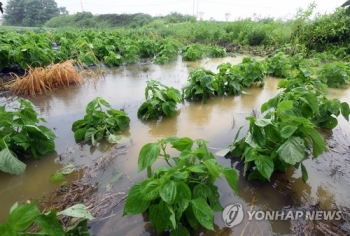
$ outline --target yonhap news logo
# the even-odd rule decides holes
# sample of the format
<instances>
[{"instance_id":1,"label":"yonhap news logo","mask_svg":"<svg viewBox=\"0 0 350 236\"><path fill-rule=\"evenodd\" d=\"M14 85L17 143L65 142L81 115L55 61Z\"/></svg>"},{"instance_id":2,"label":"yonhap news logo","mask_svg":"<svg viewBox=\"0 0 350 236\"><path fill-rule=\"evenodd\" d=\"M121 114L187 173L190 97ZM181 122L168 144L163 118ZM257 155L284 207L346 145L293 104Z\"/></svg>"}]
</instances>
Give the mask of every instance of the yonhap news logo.
<instances>
[{"instance_id":1,"label":"yonhap news logo","mask_svg":"<svg viewBox=\"0 0 350 236\"><path fill-rule=\"evenodd\" d=\"M311 211L290 210L278 211L264 211L260 210L248 211L244 211L242 204L238 203L234 203L236 204L227 205L222 213L222 217L224 221L226 226L231 228L239 224L243 221L244 216L247 216L249 221L252 220L258 220L256 221L263 220L297 220L301 218L308 220L342 220L342 211L323 211L319 210Z\"/></svg>"}]
</instances>

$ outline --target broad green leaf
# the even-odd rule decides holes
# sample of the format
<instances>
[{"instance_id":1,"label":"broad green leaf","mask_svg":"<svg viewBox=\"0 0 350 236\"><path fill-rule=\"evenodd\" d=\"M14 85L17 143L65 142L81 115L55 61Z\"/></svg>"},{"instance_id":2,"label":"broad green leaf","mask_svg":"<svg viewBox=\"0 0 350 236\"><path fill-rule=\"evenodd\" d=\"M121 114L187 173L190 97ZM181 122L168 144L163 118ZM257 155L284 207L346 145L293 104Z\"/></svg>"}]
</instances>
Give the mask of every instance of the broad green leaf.
<instances>
[{"instance_id":1,"label":"broad green leaf","mask_svg":"<svg viewBox=\"0 0 350 236\"><path fill-rule=\"evenodd\" d=\"M55 173L51 176L49 180L51 183L55 183L65 179L65 175L64 174L60 172L57 172Z\"/></svg>"},{"instance_id":2,"label":"broad green leaf","mask_svg":"<svg viewBox=\"0 0 350 236\"><path fill-rule=\"evenodd\" d=\"M302 138L292 136L281 145L277 151L277 152L281 159L282 159L287 163L291 165L293 165L297 163L302 161L305 156L305 146Z\"/></svg>"},{"instance_id":3,"label":"broad green leaf","mask_svg":"<svg viewBox=\"0 0 350 236\"><path fill-rule=\"evenodd\" d=\"M159 204L152 204L149 209L149 218L152 223L158 234L162 232L167 229L169 229L172 227L172 223L170 219L171 214L168 209L167 204L161 201Z\"/></svg>"},{"instance_id":4,"label":"broad green leaf","mask_svg":"<svg viewBox=\"0 0 350 236\"><path fill-rule=\"evenodd\" d=\"M17 144L18 145L22 147L23 147L24 150L27 150L28 147L30 147L30 137L21 133L18 133L16 134L11 137Z\"/></svg>"},{"instance_id":5,"label":"broad green leaf","mask_svg":"<svg viewBox=\"0 0 350 236\"><path fill-rule=\"evenodd\" d=\"M350 110L349 105L348 103L344 102L342 102L341 105L341 113L346 120L349 121Z\"/></svg>"},{"instance_id":6,"label":"broad green leaf","mask_svg":"<svg viewBox=\"0 0 350 236\"><path fill-rule=\"evenodd\" d=\"M98 130L97 130L94 128L88 128L85 133L84 140L84 141L88 141L92 139Z\"/></svg>"},{"instance_id":7,"label":"broad green leaf","mask_svg":"<svg viewBox=\"0 0 350 236\"><path fill-rule=\"evenodd\" d=\"M141 189L142 183L137 183L130 189L124 208L123 216L126 215L133 215L140 214L147 210L151 202L142 200L141 191Z\"/></svg>"},{"instance_id":8,"label":"broad green leaf","mask_svg":"<svg viewBox=\"0 0 350 236\"><path fill-rule=\"evenodd\" d=\"M66 231L65 236L91 236L90 232L88 227L87 220L83 220L76 224L67 228L67 233Z\"/></svg>"},{"instance_id":9,"label":"broad green leaf","mask_svg":"<svg viewBox=\"0 0 350 236\"><path fill-rule=\"evenodd\" d=\"M305 183L308 179L308 173L306 168L301 161L301 167L302 175L302 179Z\"/></svg>"},{"instance_id":10,"label":"broad green leaf","mask_svg":"<svg viewBox=\"0 0 350 236\"><path fill-rule=\"evenodd\" d=\"M174 142L171 142L173 148L174 148L181 152L182 151L186 150L190 150L192 148L194 141L191 139L187 137L183 137L185 138L180 138L180 139Z\"/></svg>"},{"instance_id":11,"label":"broad green leaf","mask_svg":"<svg viewBox=\"0 0 350 236\"><path fill-rule=\"evenodd\" d=\"M170 219L172 226L173 229L176 229L177 225L175 213L173 208L172 205L168 204L167 203L167 207L170 213L169 219Z\"/></svg>"},{"instance_id":12,"label":"broad green leaf","mask_svg":"<svg viewBox=\"0 0 350 236\"><path fill-rule=\"evenodd\" d=\"M187 171L180 171L179 170L175 171L172 175L172 179L175 180L187 180L189 176L189 172Z\"/></svg>"},{"instance_id":13,"label":"broad green leaf","mask_svg":"<svg viewBox=\"0 0 350 236\"><path fill-rule=\"evenodd\" d=\"M218 211L223 211L224 209L221 204L219 199L220 197L220 195L218 191L218 187L212 184L207 184L206 186L211 190L211 194L209 196L209 204L212 210L215 211L220 212Z\"/></svg>"},{"instance_id":14,"label":"broad green leaf","mask_svg":"<svg viewBox=\"0 0 350 236\"><path fill-rule=\"evenodd\" d=\"M254 141L258 146L263 147L265 145L266 141L266 136L263 132L263 128L260 127L254 124L251 124L250 128L250 132Z\"/></svg>"},{"instance_id":15,"label":"broad green leaf","mask_svg":"<svg viewBox=\"0 0 350 236\"><path fill-rule=\"evenodd\" d=\"M334 129L338 124L338 120L335 118L331 116L329 116L327 120L323 123L323 128L330 129Z\"/></svg>"},{"instance_id":16,"label":"broad green leaf","mask_svg":"<svg viewBox=\"0 0 350 236\"><path fill-rule=\"evenodd\" d=\"M149 143L145 145L144 145L141 150L139 155L138 162L138 171L141 171L150 166L155 162L160 154L161 149L158 143Z\"/></svg>"},{"instance_id":17,"label":"broad green leaf","mask_svg":"<svg viewBox=\"0 0 350 236\"><path fill-rule=\"evenodd\" d=\"M316 96L316 95L308 93L309 94L306 94L300 97L300 100L305 101L303 102L307 103L314 113L317 113L319 110L319 102Z\"/></svg>"},{"instance_id":18,"label":"broad green leaf","mask_svg":"<svg viewBox=\"0 0 350 236\"><path fill-rule=\"evenodd\" d=\"M254 122L256 126L260 127L264 127L270 124L271 124L271 119L258 119Z\"/></svg>"},{"instance_id":19,"label":"broad green leaf","mask_svg":"<svg viewBox=\"0 0 350 236\"><path fill-rule=\"evenodd\" d=\"M0 231L2 234L2 236L17 236L18 234L17 235L18 231L17 233L9 224L0 224Z\"/></svg>"},{"instance_id":20,"label":"broad green leaf","mask_svg":"<svg viewBox=\"0 0 350 236\"><path fill-rule=\"evenodd\" d=\"M73 217L86 219L91 220L95 219L94 218L91 214L87 209L85 205L81 204L76 204L58 213L57 215L64 215Z\"/></svg>"},{"instance_id":21,"label":"broad green leaf","mask_svg":"<svg viewBox=\"0 0 350 236\"><path fill-rule=\"evenodd\" d=\"M221 172L219 168L216 160L214 159L210 159L203 161L203 164L208 168L208 172L214 177L216 178L220 178Z\"/></svg>"},{"instance_id":22,"label":"broad green leaf","mask_svg":"<svg viewBox=\"0 0 350 236\"><path fill-rule=\"evenodd\" d=\"M199 223L194 214L191 204L190 203L185 211L186 220L188 221L191 227L197 231L199 226Z\"/></svg>"},{"instance_id":23,"label":"broad green leaf","mask_svg":"<svg viewBox=\"0 0 350 236\"><path fill-rule=\"evenodd\" d=\"M173 117L176 112L176 103L174 102L165 102L163 103L162 104L162 110L166 116L171 117Z\"/></svg>"},{"instance_id":24,"label":"broad green leaf","mask_svg":"<svg viewBox=\"0 0 350 236\"><path fill-rule=\"evenodd\" d=\"M255 164L259 172L268 180L270 180L271 174L272 174L274 170L274 166L273 162L270 157L262 155L259 155L258 158L255 159Z\"/></svg>"},{"instance_id":25,"label":"broad green leaf","mask_svg":"<svg viewBox=\"0 0 350 236\"><path fill-rule=\"evenodd\" d=\"M26 166L24 163L17 159L17 157L7 148L6 148L1 151L0 152L0 170L8 173L18 175L24 172L26 167Z\"/></svg>"},{"instance_id":26,"label":"broad green leaf","mask_svg":"<svg viewBox=\"0 0 350 236\"><path fill-rule=\"evenodd\" d=\"M248 131L244 140L245 140L245 142L253 148L257 148L259 147L258 143L255 142L255 138L254 140L252 133L251 135L251 132Z\"/></svg>"},{"instance_id":27,"label":"broad green leaf","mask_svg":"<svg viewBox=\"0 0 350 236\"><path fill-rule=\"evenodd\" d=\"M196 185L193 189L193 197L194 199L199 198L203 198L204 200L208 200L207 199L211 194L211 190L204 184L200 183Z\"/></svg>"},{"instance_id":28,"label":"broad green leaf","mask_svg":"<svg viewBox=\"0 0 350 236\"><path fill-rule=\"evenodd\" d=\"M159 179L156 179L150 182L144 187L141 190L142 199L146 201L150 201L155 199L159 197L159 193L161 188L164 181L163 181Z\"/></svg>"},{"instance_id":29,"label":"broad green leaf","mask_svg":"<svg viewBox=\"0 0 350 236\"><path fill-rule=\"evenodd\" d=\"M183 225L178 225L178 226L174 231L173 229L170 233L170 236L190 236L190 234L188 230L186 230L188 229L182 226Z\"/></svg>"},{"instance_id":30,"label":"broad green leaf","mask_svg":"<svg viewBox=\"0 0 350 236\"><path fill-rule=\"evenodd\" d=\"M197 165L191 166L187 168L190 171L196 173L207 173L207 169L208 170L206 166L202 164Z\"/></svg>"},{"instance_id":31,"label":"broad green leaf","mask_svg":"<svg viewBox=\"0 0 350 236\"><path fill-rule=\"evenodd\" d=\"M281 129L280 135L283 137L281 138L288 138L293 135L293 134L298 128L297 126L289 125L285 126Z\"/></svg>"},{"instance_id":32,"label":"broad green leaf","mask_svg":"<svg viewBox=\"0 0 350 236\"><path fill-rule=\"evenodd\" d=\"M80 128L75 130L74 133L74 137L76 141L84 140L85 134L87 130L87 129L85 126L84 128Z\"/></svg>"},{"instance_id":33,"label":"broad green leaf","mask_svg":"<svg viewBox=\"0 0 350 236\"><path fill-rule=\"evenodd\" d=\"M238 185L238 176L235 170L229 167L225 167L223 170L223 173L225 177L227 182L232 189L237 195L239 194Z\"/></svg>"},{"instance_id":34,"label":"broad green leaf","mask_svg":"<svg viewBox=\"0 0 350 236\"><path fill-rule=\"evenodd\" d=\"M29 227L40 214L40 212L37 206L37 201L35 201L29 204L20 205L13 210L9 216L7 220L7 224L13 229L18 232L19 231L23 231Z\"/></svg>"},{"instance_id":35,"label":"broad green leaf","mask_svg":"<svg viewBox=\"0 0 350 236\"><path fill-rule=\"evenodd\" d=\"M65 235L65 233L62 227L57 218L56 213L54 210L52 210L46 214L42 214L38 217L35 219L35 223L37 223L41 228L41 229L40 233L44 233L51 236L60 236Z\"/></svg>"},{"instance_id":36,"label":"broad green leaf","mask_svg":"<svg viewBox=\"0 0 350 236\"><path fill-rule=\"evenodd\" d=\"M198 199L194 199L190 202L193 213L200 224L207 229L215 231L213 225L213 215L210 207L206 201L202 198L196 198Z\"/></svg>"},{"instance_id":37,"label":"broad green leaf","mask_svg":"<svg viewBox=\"0 0 350 236\"><path fill-rule=\"evenodd\" d=\"M162 186L160 190L159 194L163 200L165 202L169 204L173 204L176 198L177 192L177 186L176 182L171 180L167 180Z\"/></svg>"},{"instance_id":38,"label":"broad green leaf","mask_svg":"<svg viewBox=\"0 0 350 236\"><path fill-rule=\"evenodd\" d=\"M191 192L190 188L183 182L182 181L178 181L176 182L177 186L176 185L177 189L177 194L176 198L178 199L182 199L191 200L192 197L190 196L192 195Z\"/></svg>"},{"instance_id":39,"label":"broad green leaf","mask_svg":"<svg viewBox=\"0 0 350 236\"><path fill-rule=\"evenodd\" d=\"M283 112L288 110L292 108L293 108L293 101L291 100L283 100L285 101L280 101L282 102L278 103L277 107L277 111L279 112Z\"/></svg>"},{"instance_id":40,"label":"broad green leaf","mask_svg":"<svg viewBox=\"0 0 350 236\"><path fill-rule=\"evenodd\" d=\"M305 136L309 137L312 140L313 144L313 158L317 158L320 155L327 149L323 138L314 128L308 127L306 127L302 129L302 130Z\"/></svg>"},{"instance_id":41,"label":"broad green leaf","mask_svg":"<svg viewBox=\"0 0 350 236\"><path fill-rule=\"evenodd\" d=\"M108 108L111 108L111 106L108 102L103 99L99 97L98 100L99 103Z\"/></svg>"}]
</instances>

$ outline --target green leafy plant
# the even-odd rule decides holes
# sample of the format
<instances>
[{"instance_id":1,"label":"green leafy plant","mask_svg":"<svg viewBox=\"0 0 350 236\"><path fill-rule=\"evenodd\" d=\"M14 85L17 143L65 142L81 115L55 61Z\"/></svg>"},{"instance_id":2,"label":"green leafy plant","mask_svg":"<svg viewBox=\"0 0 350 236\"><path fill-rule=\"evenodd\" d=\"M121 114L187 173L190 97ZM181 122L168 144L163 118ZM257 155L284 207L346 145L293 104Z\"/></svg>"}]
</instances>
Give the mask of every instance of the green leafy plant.
<instances>
[{"instance_id":1,"label":"green leafy plant","mask_svg":"<svg viewBox=\"0 0 350 236\"><path fill-rule=\"evenodd\" d=\"M11 207L9 216L6 223L0 224L0 232L4 235L10 235L8 236L17 235L63 235L67 236L72 235L82 235L86 236L90 235L90 233L87 224L87 220L91 220L94 219L88 211L84 205L80 204L75 205L63 211L56 213L55 209L48 212L41 213L37 206L37 201L35 201L29 204L19 205L16 203ZM64 215L79 218L79 220L75 221L74 225L67 228L63 228L58 218L59 215ZM35 224L41 228L38 232L30 232L26 231L34 224Z\"/></svg>"},{"instance_id":2,"label":"green leafy plant","mask_svg":"<svg viewBox=\"0 0 350 236\"><path fill-rule=\"evenodd\" d=\"M198 230L199 224L210 230L214 230L213 223L213 216L212 211L222 211L223 209L219 200L220 195L217 187L214 183L222 175L224 175L230 187L238 194L237 177L236 171L229 167L224 167L218 164L213 154L209 151L205 141L201 139L193 140L187 137L182 138L174 137L160 140L155 143L149 143L143 146L140 152L138 160L138 170L141 171L147 168L147 179L134 185L130 190L124 209L123 215L133 215L142 213L148 210L149 216L149 220L158 233L165 231L170 231L171 236L178 236L190 235L188 228ZM165 151L168 144L180 152L178 156L172 157ZM152 168L152 166L158 158L162 159L169 165L166 167ZM193 148L195 143L197 147Z\"/></svg>"},{"instance_id":3,"label":"green leafy plant","mask_svg":"<svg viewBox=\"0 0 350 236\"><path fill-rule=\"evenodd\" d=\"M20 174L25 171L26 165L17 158L20 157L25 157L32 156L37 160L41 156L54 151L55 147L54 139L56 138L55 134L48 128L38 124L41 122L47 122L42 118L38 118L38 115L34 109L32 104L28 101L20 98L18 99L19 107L13 109L15 111L6 111L5 106L0 106L0 115L1 119L0 124L0 170L12 174Z\"/></svg>"},{"instance_id":4,"label":"green leafy plant","mask_svg":"<svg viewBox=\"0 0 350 236\"><path fill-rule=\"evenodd\" d=\"M236 142L238 136L241 128L239 130L232 145L228 149L233 156L240 156L245 163L244 172L249 172L248 179L254 179L269 180L273 172L277 170L281 171L285 171L291 166L298 168L301 166L302 178L305 182L308 178L308 174L306 169L302 162L309 154L308 149L312 154L312 158L315 159L326 150L325 142L321 135L317 132L317 127L332 129L337 125L337 120L333 115L337 116L341 113L347 121L349 120L350 110L348 104L335 99L329 100L325 94L327 87L318 80L311 77L312 71L305 69L300 69L298 74L293 78L280 81L279 86L285 90L261 106L261 112L265 114L263 118L251 117L246 118L249 122L249 130L243 139Z\"/></svg>"},{"instance_id":5,"label":"green leafy plant","mask_svg":"<svg viewBox=\"0 0 350 236\"><path fill-rule=\"evenodd\" d=\"M209 49L209 57L214 58L218 58L225 57L226 55L226 49L223 47L216 45L212 46L210 46Z\"/></svg>"},{"instance_id":6,"label":"green leafy plant","mask_svg":"<svg viewBox=\"0 0 350 236\"><path fill-rule=\"evenodd\" d=\"M239 65L242 76L241 84L245 87L249 87L253 85L254 84L259 84L259 86L263 87L264 85L264 80L266 73L266 69L265 62L256 60L256 59L249 57L245 57Z\"/></svg>"},{"instance_id":7,"label":"green leafy plant","mask_svg":"<svg viewBox=\"0 0 350 236\"><path fill-rule=\"evenodd\" d=\"M215 90L213 87L213 82L215 77L215 73L209 70L207 70L203 68L198 68L191 71L190 71L188 80L187 81L182 87L183 93L184 98L194 100L201 100L204 104L208 98L215 95Z\"/></svg>"},{"instance_id":8,"label":"green leafy plant","mask_svg":"<svg viewBox=\"0 0 350 236\"><path fill-rule=\"evenodd\" d=\"M195 61L203 58L205 51L204 46L200 44L193 44L186 46L182 51L182 57L184 61Z\"/></svg>"},{"instance_id":9,"label":"green leafy plant","mask_svg":"<svg viewBox=\"0 0 350 236\"><path fill-rule=\"evenodd\" d=\"M347 84L350 80L350 65L343 62L335 62L326 65L320 70L318 74L318 78L324 83L333 88L339 88Z\"/></svg>"},{"instance_id":10,"label":"green leafy plant","mask_svg":"<svg viewBox=\"0 0 350 236\"><path fill-rule=\"evenodd\" d=\"M289 76L291 68L290 57L282 52L279 52L275 54L270 58L266 59L267 63L267 72L268 74L273 76L282 78L286 78Z\"/></svg>"},{"instance_id":11,"label":"green leafy plant","mask_svg":"<svg viewBox=\"0 0 350 236\"><path fill-rule=\"evenodd\" d=\"M166 116L173 117L176 112L177 103L181 102L182 99L180 91L172 87L169 87L164 85L158 81L154 80L149 80L151 81L147 81L147 85L145 91L145 96L146 100L139 108L137 114L139 118L146 120L156 118L158 118L162 116Z\"/></svg>"},{"instance_id":12,"label":"green leafy plant","mask_svg":"<svg viewBox=\"0 0 350 236\"><path fill-rule=\"evenodd\" d=\"M72 129L76 141L91 141L92 145L96 145L98 141L99 141L106 137L109 142L114 143L118 142L119 137L117 132L125 130L129 126L130 120L128 116L125 112L114 109L103 98L97 97L89 103L86 108L86 114L83 119L75 121L72 125ZM105 111L103 111L103 107L108 109Z\"/></svg>"},{"instance_id":13,"label":"green leafy plant","mask_svg":"<svg viewBox=\"0 0 350 236\"><path fill-rule=\"evenodd\" d=\"M123 64L123 60L121 56L121 55L114 53L116 52L110 51L108 55L103 57L104 61L104 63L111 67L114 66L119 66Z\"/></svg>"},{"instance_id":14,"label":"green leafy plant","mask_svg":"<svg viewBox=\"0 0 350 236\"><path fill-rule=\"evenodd\" d=\"M241 82L243 79L242 72L241 74L240 66L236 65L234 66L228 62L226 63L221 64L217 67L219 71L215 76L215 79L212 86L215 90L219 96L225 95L238 95L242 93L242 87Z\"/></svg>"}]
</instances>

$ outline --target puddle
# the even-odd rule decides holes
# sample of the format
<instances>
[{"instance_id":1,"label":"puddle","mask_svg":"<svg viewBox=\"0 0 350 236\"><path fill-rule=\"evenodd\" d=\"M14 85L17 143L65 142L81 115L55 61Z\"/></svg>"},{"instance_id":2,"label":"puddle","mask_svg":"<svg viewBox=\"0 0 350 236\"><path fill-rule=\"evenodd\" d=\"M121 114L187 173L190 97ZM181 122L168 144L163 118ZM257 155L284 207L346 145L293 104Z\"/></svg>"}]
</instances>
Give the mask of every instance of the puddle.
<instances>
[{"instance_id":1,"label":"puddle","mask_svg":"<svg viewBox=\"0 0 350 236\"><path fill-rule=\"evenodd\" d=\"M128 190L131 184L143 180L145 173L137 173L137 159L139 151L144 144L173 135L180 137L202 138L209 141L213 152L226 147L231 143L239 127L246 124L245 117L251 114L253 110L258 111L261 104L278 93L277 87L278 79L266 77L264 88L254 88L246 89L247 95L211 98L206 104L185 102L178 106L178 113L172 118L165 118L160 122L155 121L143 122L137 118L137 109L144 100L144 90L148 79L156 79L169 86L181 89L182 84L186 81L191 68L201 66L215 71L218 65L225 62L241 63L242 55L235 58L209 59L196 62L182 62L180 56L176 62L162 66L150 64L134 65L115 69L108 69L105 77L98 82L96 89L92 83L56 90L47 95L30 98L39 114L47 120L47 126L53 129L58 138L55 142L57 153L48 156L38 161L28 160L26 172L19 176L11 176L0 172L0 195L1 203L0 222L4 222L11 206L15 201L22 202L30 198L39 198L56 189L60 185L50 183L49 178L60 166L53 161L58 158L58 153L71 160L77 165L83 165L98 159L112 147L107 144L102 144L97 147L82 146L76 145L71 127L74 121L83 117L87 103L98 96L102 97L115 108L125 110L131 119L130 128L122 134L130 138L130 142L126 143L121 155L117 156L95 175L89 177L90 181L99 183L99 192L109 190L115 192ZM225 166L234 166L240 174L239 184L240 196L233 195L225 181L217 181L221 196L220 200L223 206L240 202L245 209L276 210L297 208L318 203L324 209L331 209L335 204L350 208L350 170L349 166L350 124L340 116L338 127L328 136L333 150L321 156L315 161L309 160L304 162L309 173L308 183L302 183L300 170L289 169L286 173L276 173L270 182L257 184L247 181L242 172L243 166L238 161L219 157L218 162ZM109 212L106 219L92 223L92 229L95 235L157 235L141 215L122 217L123 205ZM224 222L221 217L221 212L216 212L214 216L216 233L202 230L200 235L268 235L277 234L281 235L290 233L290 221L249 221L246 217L241 224L229 229L224 227ZM339 90L331 89L329 96L338 98L342 101L350 102L350 90ZM125 173L120 179L112 183L109 182L118 173ZM1 98L0 103L4 103L7 99ZM9 107L14 104L10 100ZM241 131L247 131L246 127Z\"/></svg>"}]
</instances>

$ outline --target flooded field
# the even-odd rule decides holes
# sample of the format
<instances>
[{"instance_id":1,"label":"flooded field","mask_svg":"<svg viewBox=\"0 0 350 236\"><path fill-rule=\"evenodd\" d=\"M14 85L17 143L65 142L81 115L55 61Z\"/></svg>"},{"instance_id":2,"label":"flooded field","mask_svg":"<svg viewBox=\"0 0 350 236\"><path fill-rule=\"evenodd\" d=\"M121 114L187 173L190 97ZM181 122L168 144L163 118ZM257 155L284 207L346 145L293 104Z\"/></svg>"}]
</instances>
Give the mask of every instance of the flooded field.
<instances>
[{"instance_id":1,"label":"flooded field","mask_svg":"<svg viewBox=\"0 0 350 236\"><path fill-rule=\"evenodd\" d=\"M148 79L156 79L167 85L179 89L186 80L190 69L200 66L215 71L218 65L225 62L236 64L241 62L242 56L236 58L210 59L194 62L182 62L180 56L176 62L162 66L151 64L143 64L111 69L107 69L104 78L99 80L96 87L92 83L56 90L44 96L29 98L41 116L47 120L47 126L53 130L57 136L56 143L56 153L37 161L27 161L27 169L23 175L13 176L0 172L0 197L1 201L0 222L4 222L11 206L17 201L22 203L28 199L42 198L58 187L60 183L54 184L49 182L50 176L61 167L58 162L72 163L77 166L87 165L93 161L102 162L104 153L108 153L112 145L102 143L95 147L84 145L76 145L71 127L74 121L84 117L86 104L96 97L102 97L115 108L122 109L127 112L131 120L129 129L122 133L131 140L121 145L114 157L103 168L84 176L88 181L98 185L100 192L117 192L126 193L133 183L141 181L145 176L145 172L137 173L137 159L139 151L144 144L173 135L180 137L201 138L209 141L213 152L226 148L232 141L239 127L247 124L245 117L251 115L253 111L259 116L260 105L278 93L277 87L278 79L266 77L264 88L254 88L246 89L247 95L211 98L206 104L195 102L185 102L179 107L175 117L154 121L143 122L137 118L137 109L144 100L144 90ZM301 171L290 168L287 172L274 174L270 182L262 183L249 182L242 173L243 165L238 160L218 157L218 162L225 166L233 166L239 174L239 196L234 194L225 181L218 181L221 205L225 206L236 203L241 203L245 209L266 210L307 209L311 206L317 205L322 209L350 208L350 125L343 117L339 116L339 125L331 132L323 133L330 150L315 160L308 160L304 162L309 173L309 180L305 184L301 178ZM91 224L93 233L100 236L125 235L157 235L142 215L122 217L123 204L108 212L103 219L94 220ZM214 217L216 233L202 230L200 235L283 235L291 233L291 221L249 221L246 216L242 223L232 228L226 228L220 212L215 212ZM330 89L329 96L350 103L350 90L340 90ZM12 98L0 98L1 105L7 103L10 108L16 101ZM85 174L77 171L71 178L80 178ZM111 181L119 172L123 174L119 180ZM242 137L248 128L246 125L241 132Z\"/></svg>"}]
</instances>

